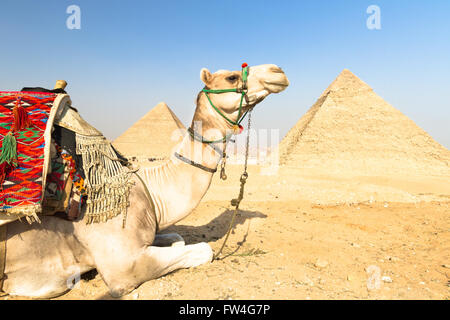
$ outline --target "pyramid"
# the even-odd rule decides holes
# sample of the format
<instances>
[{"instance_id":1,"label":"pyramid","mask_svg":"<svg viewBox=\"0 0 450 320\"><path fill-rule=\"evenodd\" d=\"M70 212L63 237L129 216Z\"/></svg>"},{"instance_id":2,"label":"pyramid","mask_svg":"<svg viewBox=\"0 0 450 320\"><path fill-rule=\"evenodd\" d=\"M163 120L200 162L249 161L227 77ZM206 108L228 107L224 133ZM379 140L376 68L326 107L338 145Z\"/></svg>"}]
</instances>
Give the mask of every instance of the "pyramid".
<instances>
[{"instance_id":1,"label":"pyramid","mask_svg":"<svg viewBox=\"0 0 450 320\"><path fill-rule=\"evenodd\" d=\"M129 157L146 158L154 160L160 160L168 158L173 148L180 140L180 135L175 133L180 129L185 129L185 127L169 107L163 101L157 105L116 139L112 143L120 152Z\"/></svg>"},{"instance_id":2,"label":"pyramid","mask_svg":"<svg viewBox=\"0 0 450 320\"><path fill-rule=\"evenodd\" d=\"M287 134L280 143L279 148L280 164L308 169L317 169L329 173L349 172L353 174L386 176L392 174L439 176L450 176L450 151L438 143L428 134L405 115L386 102L375 93L375 91L346 68L322 94L316 102Z\"/></svg>"}]
</instances>

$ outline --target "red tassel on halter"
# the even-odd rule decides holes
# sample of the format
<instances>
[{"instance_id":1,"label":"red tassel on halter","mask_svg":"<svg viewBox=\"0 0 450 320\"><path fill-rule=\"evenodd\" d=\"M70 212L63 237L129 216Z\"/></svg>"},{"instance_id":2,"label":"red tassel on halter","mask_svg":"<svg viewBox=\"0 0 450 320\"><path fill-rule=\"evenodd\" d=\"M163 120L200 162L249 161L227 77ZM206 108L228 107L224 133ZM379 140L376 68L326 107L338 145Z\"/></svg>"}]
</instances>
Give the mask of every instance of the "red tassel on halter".
<instances>
[{"instance_id":1,"label":"red tassel on halter","mask_svg":"<svg viewBox=\"0 0 450 320\"><path fill-rule=\"evenodd\" d=\"M240 134L242 133L244 129L242 125L238 124L234 124L236 125L233 125L233 132L235 135Z\"/></svg>"},{"instance_id":2,"label":"red tassel on halter","mask_svg":"<svg viewBox=\"0 0 450 320\"><path fill-rule=\"evenodd\" d=\"M21 106L21 102L19 97L18 100L15 105L13 109L13 113L14 119L13 128L14 132L23 130L30 126L31 126L31 122L28 116L28 114L26 110Z\"/></svg>"}]
</instances>

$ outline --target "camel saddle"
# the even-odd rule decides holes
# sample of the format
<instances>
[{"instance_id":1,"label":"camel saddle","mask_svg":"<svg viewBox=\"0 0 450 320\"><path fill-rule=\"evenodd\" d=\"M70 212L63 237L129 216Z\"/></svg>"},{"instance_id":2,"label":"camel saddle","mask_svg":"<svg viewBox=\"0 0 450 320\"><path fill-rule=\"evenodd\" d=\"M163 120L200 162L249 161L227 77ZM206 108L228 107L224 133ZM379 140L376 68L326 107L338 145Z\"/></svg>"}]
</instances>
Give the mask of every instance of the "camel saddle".
<instances>
[{"instance_id":1,"label":"camel saddle","mask_svg":"<svg viewBox=\"0 0 450 320\"><path fill-rule=\"evenodd\" d=\"M24 217L30 223L39 221L39 215L61 215L71 220L77 219L82 206L85 206L85 219L87 223L103 222L127 210L129 192L132 184L129 180L132 172L125 166L126 158L119 154L101 132L85 121L71 104L70 96L63 91L45 90L41 88L26 88L31 91L11 92L0 92L0 126L0 139L3 135L0 159L0 171L2 165L6 168L3 172L3 183L0 183L0 226ZM15 128L20 119L26 124L21 127ZM28 172L27 161L32 165ZM21 154L28 150L30 154ZM33 193L27 191L33 188ZM33 197L27 198L31 193ZM31 171L34 175L30 176Z\"/></svg>"}]
</instances>

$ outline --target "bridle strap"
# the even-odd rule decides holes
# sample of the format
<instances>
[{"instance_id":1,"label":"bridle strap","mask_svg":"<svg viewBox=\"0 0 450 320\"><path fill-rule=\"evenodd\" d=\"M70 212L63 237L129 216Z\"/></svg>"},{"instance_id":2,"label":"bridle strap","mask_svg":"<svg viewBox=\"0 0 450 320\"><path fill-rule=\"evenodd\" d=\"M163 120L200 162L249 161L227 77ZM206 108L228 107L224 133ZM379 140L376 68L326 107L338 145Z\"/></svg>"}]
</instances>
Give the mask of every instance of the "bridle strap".
<instances>
[{"instance_id":1,"label":"bridle strap","mask_svg":"<svg viewBox=\"0 0 450 320\"><path fill-rule=\"evenodd\" d=\"M243 99L244 101L244 97L246 97L247 91L242 91L241 93L241 97L238 116L237 121L234 121L230 119L218 108L214 105L208 93L213 93L218 94L222 93L229 92L239 93L237 89L212 90L206 89L201 90L204 92L210 104L217 113L221 116L229 123L232 125L239 125L242 120L245 116L245 114L241 118ZM248 101L248 98L245 100Z\"/></svg>"},{"instance_id":2,"label":"bridle strap","mask_svg":"<svg viewBox=\"0 0 450 320\"><path fill-rule=\"evenodd\" d=\"M240 124L247 114L249 110L242 114L242 108L244 97L248 104L249 100L247 94L248 90L247 86L248 72L248 66L245 62L242 66L242 84L241 88L229 89L219 89L213 90L204 88L202 90L205 94L210 104L217 113L221 116L234 127L243 128ZM238 116L236 121L229 119L220 109L215 106L210 98L208 93L218 94L225 93L241 93L240 105L239 106ZM223 157L225 153L213 144L217 143L226 143L230 138L233 134L227 135L221 139L215 140L207 140L201 135L197 133L189 126L188 131L193 139L208 145L212 148L219 154ZM175 152L175 157L184 162L192 165L203 170L212 173L216 173L217 169L212 169L205 166L199 163L193 161Z\"/></svg>"},{"instance_id":3,"label":"bridle strap","mask_svg":"<svg viewBox=\"0 0 450 320\"><path fill-rule=\"evenodd\" d=\"M234 126L240 126L240 124L244 118L248 111L242 114L242 106L245 97L247 104L249 100L247 94L248 90L247 83L249 66L245 63L242 66L242 84L241 88L227 89L217 89L213 90L204 88L202 90L205 94L210 104L216 112L220 115L229 123ZM241 93L240 105L239 106L238 116L236 122L230 119L218 108L214 105L208 93L219 94L226 93L230 93L232 92L237 93Z\"/></svg>"}]
</instances>

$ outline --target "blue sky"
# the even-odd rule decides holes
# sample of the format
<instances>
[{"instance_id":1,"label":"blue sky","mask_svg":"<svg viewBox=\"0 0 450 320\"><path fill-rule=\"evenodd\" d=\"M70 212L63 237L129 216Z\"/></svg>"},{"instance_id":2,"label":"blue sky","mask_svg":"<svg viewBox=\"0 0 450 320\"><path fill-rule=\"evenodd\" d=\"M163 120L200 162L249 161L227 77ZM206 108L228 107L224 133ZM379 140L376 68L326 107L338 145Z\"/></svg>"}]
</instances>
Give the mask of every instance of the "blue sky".
<instances>
[{"instance_id":1,"label":"blue sky","mask_svg":"<svg viewBox=\"0 0 450 320\"><path fill-rule=\"evenodd\" d=\"M199 77L200 68L206 67L212 71L223 69L237 70L244 61L252 65L271 63L281 66L290 79L291 85L284 93L271 96L260 105L253 116L257 128L280 128L281 138L312 105L322 92L345 67L349 69L372 87L383 98L412 119L443 145L450 149L450 0L420 1L408 0L274 1L195 0L187 1L108 1L62 0L42 1L2 0L0 7L1 69L0 90L18 90L24 86L52 87L58 78L69 81L68 91L82 116L112 139L118 136L160 101L165 101L186 125L193 115L195 95L202 87ZM74 4L81 8L81 30L70 30L66 27L67 7ZM369 5L378 5L381 10L381 30L369 30L366 26L367 15L366 10Z\"/></svg>"}]
</instances>

